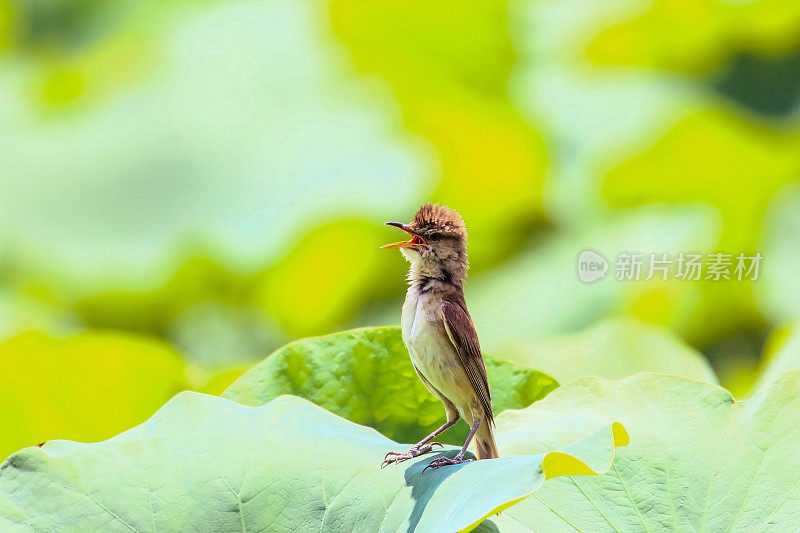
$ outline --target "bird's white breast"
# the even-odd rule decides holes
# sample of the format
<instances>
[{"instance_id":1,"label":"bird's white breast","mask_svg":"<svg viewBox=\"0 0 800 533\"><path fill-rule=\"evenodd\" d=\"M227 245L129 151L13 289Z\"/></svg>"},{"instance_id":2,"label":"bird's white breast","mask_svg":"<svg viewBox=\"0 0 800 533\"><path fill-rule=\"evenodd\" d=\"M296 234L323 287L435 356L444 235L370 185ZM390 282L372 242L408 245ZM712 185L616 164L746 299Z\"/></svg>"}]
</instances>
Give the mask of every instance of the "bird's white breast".
<instances>
[{"instance_id":1,"label":"bird's white breast","mask_svg":"<svg viewBox=\"0 0 800 533\"><path fill-rule=\"evenodd\" d=\"M458 407L463 401L464 392L459 384L463 385L467 379L457 354L444 328L443 320L437 303L428 298L426 294L419 294L410 288L403 309L401 323L404 342L415 367L436 389Z\"/></svg>"}]
</instances>

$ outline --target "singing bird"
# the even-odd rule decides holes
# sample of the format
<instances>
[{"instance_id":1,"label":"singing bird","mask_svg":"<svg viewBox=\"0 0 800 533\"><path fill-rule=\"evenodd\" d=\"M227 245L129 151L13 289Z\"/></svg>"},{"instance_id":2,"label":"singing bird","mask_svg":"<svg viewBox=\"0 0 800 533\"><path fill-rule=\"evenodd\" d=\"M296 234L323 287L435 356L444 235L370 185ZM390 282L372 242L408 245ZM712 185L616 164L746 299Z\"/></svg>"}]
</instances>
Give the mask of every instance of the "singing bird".
<instances>
[{"instance_id":1,"label":"singing bird","mask_svg":"<svg viewBox=\"0 0 800 533\"><path fill-rule=\"evenodd\" d=\"M458 212L440 204L424 204L409 224L386 222L411 234L411 239L382 246L382 248L398 248L410 263L408 278L409 285L402 311L402 336L414 367L422 382L444 405L447 422L405 452L389 452L382 465L398 463L429 452L439 443L432 440L463 417L471 428L465 443L454 458L440 457L433 460L426 469L469 462L463 457L471 441L475 440L478 460L499 457L492 430L494 424L487 376L476 331L466 305L463 289L468 267L466 226Z\"/></svg>"}]
</instances>

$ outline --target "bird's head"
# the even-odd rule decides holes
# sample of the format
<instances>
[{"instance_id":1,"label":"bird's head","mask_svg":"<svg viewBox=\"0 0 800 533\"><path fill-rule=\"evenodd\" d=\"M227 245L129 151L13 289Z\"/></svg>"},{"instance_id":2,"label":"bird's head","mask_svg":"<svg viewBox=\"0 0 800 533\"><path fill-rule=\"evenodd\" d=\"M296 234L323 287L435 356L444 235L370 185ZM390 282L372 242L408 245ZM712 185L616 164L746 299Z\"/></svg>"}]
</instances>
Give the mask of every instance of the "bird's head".
<instances>
[{"instance_id":1,"label":"bird's head","mask_svg":"<svg viewBox=\"0 0 800 533\"><path fill-rule=\"evenodd\" d=\"M467 231L462 218L458 212L448 207L437 204L423 204L410 223L389 222L385 224L397 227L411 235L411 239L385 245L381 248L399 248L411 265L409 276L411 281L421 278L435 278L454 283L460 283L466 276L468 265L466 246L467 242Z\"/></svg>"}]
</instances>

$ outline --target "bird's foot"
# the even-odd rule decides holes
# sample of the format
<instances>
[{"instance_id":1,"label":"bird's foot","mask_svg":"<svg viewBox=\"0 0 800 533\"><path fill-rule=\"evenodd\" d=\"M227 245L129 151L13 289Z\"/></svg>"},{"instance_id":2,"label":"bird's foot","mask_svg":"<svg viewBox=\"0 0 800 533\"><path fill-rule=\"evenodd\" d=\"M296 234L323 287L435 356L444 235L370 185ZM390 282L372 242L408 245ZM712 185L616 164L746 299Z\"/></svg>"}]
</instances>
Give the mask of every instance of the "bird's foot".
<instances>
[{"instance_id":1,"label":"bird's foot","mask_svg":"<svg viewBox=\"0 0 800 533\"><path fill-rule=\"evenodd\" d=\"M396 464L421 455L431 452L434 446L444 447L440 442L430 442L421 446L415 445L407 452L403 453L391 451L387 453L384 460L381 465L382 468L390 464Z\"/></svg>"},{"instance_id":2,"label":"bird's foot","mask_svg":"<svg viewBox=\"0 0 800 533\"><path fill-rule=\"evenodd\" d=\"M435 459L427 466L423 470L423 474L428 468L435 469L439 468L443 466L463 464L468 463L474 461L474 459L465 459L457 454L456 457L452 458L452 459L445 456L439 457Z\"/></svg>"}]
</instances>

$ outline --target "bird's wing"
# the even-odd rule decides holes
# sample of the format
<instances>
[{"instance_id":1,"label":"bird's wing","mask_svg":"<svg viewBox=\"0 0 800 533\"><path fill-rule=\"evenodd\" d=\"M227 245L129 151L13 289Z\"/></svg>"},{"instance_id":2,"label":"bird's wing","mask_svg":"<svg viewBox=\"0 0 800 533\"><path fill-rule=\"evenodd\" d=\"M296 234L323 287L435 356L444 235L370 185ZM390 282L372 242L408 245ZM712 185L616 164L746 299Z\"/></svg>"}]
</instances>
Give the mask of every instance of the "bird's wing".
<instances>
[{"instance_id":1,"label":"bird's wing","mask_svg":"<svg viewBox=\"0 0 800 533\"><path fill-rule=\"evenodd\" d=\"M463 302L456 299L445 299L442 304L442 308L445 330L458 355L472 386L480 401L489 422L493 422L493 417L490 394L485 367L482 357L478 337L470 316Z\"/></svg>"}]
</instances>

